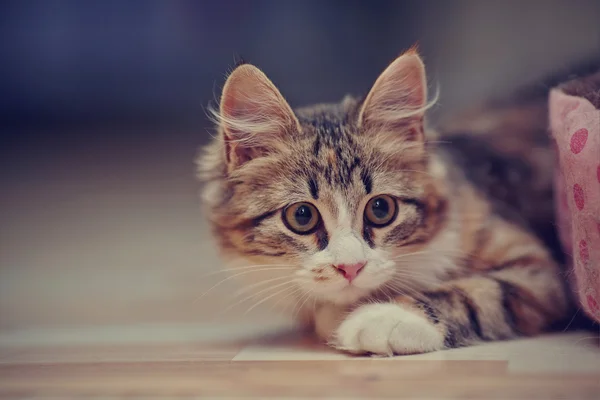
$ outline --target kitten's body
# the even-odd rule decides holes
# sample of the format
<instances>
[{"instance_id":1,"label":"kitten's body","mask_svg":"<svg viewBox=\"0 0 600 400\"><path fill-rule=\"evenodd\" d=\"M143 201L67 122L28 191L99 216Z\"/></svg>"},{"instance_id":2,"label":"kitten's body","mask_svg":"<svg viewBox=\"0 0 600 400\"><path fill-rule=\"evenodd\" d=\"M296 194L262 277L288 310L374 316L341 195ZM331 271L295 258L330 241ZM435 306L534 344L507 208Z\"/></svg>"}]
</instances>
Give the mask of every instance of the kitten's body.
<instances>
[{"instance_id":1,"label":"kitten's body","mask_svg":"<svg viewBox=\"0 0 600 400\"><path fill-rule=\"evenodd\" d=\"M302 309L297 313L316 330L320 337L337 347L355 353L400 354L415 353L539 333L565 317L568 309L568 297L556 262L535 232L545 232L552 217L551 178L544 165L553 161L548 145L535 146L540 156L525 161L514 148L493 146L494 138L488 135L468 138L458 133L445 133L426 143L422 116L427 105L420 61L414 52L400 57L383 73L365 100L346 98L341 104L316 106L292 112L271 82L253 67L234 71L225 87L219 117L221 134L207 149L201 163L209 215L224 257L234 262L262 266L245 272L266 297L285 303L286 299ZM280 210L299 203L310 203L318 210L320 222L309 235L290 232ZM388 225L372 225L365 211L378 196L391 196L397 203L397 214ZM359 275L347 282L339 271L343 266L358 262L364 263ZM290 279L268 292L269 282L281 282L289 275ZM552 244L552 236L541 238Z\"/></svg>"}]
</instances>

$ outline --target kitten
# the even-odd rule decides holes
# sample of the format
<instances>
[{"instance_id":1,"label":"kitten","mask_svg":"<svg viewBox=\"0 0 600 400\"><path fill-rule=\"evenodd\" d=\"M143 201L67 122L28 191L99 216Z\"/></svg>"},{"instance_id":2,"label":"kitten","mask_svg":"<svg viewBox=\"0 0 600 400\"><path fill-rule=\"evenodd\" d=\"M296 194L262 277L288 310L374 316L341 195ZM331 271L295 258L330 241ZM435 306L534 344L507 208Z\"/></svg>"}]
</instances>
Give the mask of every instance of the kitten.
<instances>
[{"instance_id":1,"label":"kitten","mask_svg":"<svg viewBox=\"0 0 600 400\"><path fill-rule=\"evenodd\" d=\"M237 273L262 290L263 298L300 307L300 319L312 326L320 338L333 346L352 353L389 355L419 353L541 333L565 317L570 303L557 264L521 212L542 207L552 199L544 192L538 196L534 182L536 170L516 156L498 154L484 137L468 138L452 134L447 142L431 141L423 123L428 104L424 65L414 49L393 60L363 99L345 98L341 103L318 105L293 111L273 83L258 68L244 63L233 70L223 89L219 111L215 113L219 133L199 159L200 176L205 183L203 196L211 225L224 259L240 266Z\"/></svg>"}]
</instances>

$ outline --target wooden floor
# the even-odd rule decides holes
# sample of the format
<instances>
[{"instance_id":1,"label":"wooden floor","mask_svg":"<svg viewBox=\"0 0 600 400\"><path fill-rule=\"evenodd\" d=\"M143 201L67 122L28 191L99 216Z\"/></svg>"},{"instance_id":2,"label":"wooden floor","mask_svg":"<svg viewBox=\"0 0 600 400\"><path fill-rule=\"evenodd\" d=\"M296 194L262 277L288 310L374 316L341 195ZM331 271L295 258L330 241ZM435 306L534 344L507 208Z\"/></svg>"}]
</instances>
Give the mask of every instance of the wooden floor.
<instances>
[{"instance_id":1,"label":"wooden floor","mask_svg":"<svg viewBox=\"0 0 600 400\"><path fill-rule=\"evenodd\" d=\"M90 343L68 344L68 339L38 344L5 336L0 343L0 397L7 398L149 397L256 398L327 398L486 399L600 399L600 349L597 336L582 332L500 343L415 356L388 358L353 357L338 353L313 342L310 337L297 333L284 332L252 339L221 341L208 341L171 338L162 343L154 338L149 341L125 342L113 339Z\"/></svg>"}]
</instances>

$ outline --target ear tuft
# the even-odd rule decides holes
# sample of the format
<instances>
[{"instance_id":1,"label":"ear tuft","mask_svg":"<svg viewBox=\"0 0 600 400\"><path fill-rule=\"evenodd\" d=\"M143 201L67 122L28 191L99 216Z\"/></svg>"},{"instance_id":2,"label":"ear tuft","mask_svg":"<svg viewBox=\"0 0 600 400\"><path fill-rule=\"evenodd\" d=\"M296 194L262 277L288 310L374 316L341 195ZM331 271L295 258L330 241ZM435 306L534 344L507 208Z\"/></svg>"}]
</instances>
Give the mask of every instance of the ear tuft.
<instances>
[{"instance_id":1,"label":"ear tuft","mask_svg":"<svg viewBox=\"0 0 600 400\"><path fill-rule=\"evenodd\" d=\"M402 54L404 55L419 55L419 44L417 43L415 43L407 50Z\"/></svg>"},{"instance_id":2,"label":"ear tuft","mask_svg":"<svg viewBox=\"0 0 600 400\"><path fill-rule=\"evenodd\" d=\"M243 65L248 64L248 62L242 57L238 55L238 56L235 57L236 60L233 69L234 70L240 66Z\"/></svg>"}]
</instances>

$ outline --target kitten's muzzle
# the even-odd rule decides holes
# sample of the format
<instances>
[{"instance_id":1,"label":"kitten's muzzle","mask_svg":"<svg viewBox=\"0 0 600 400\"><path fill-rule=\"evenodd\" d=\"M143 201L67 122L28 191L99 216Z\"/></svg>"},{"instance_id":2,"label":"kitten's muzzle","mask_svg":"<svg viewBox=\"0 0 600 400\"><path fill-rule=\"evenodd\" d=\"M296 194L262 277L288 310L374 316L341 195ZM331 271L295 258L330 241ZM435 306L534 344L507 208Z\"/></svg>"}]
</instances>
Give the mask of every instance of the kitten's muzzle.
<instances>
[{"instance_id":1,"label":"kitten's muzzle","mask_svg":"<svg viewBox=\"0 0 600 400\"><path fill-rule=\"evenodd\" d=\"M355 279L362 270L366 264L365 260L357 263L351 264L339 264L333 266L351 283Z\"/></svg>"}]
</instances>

